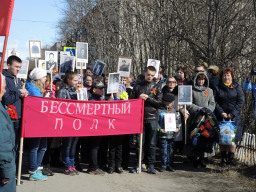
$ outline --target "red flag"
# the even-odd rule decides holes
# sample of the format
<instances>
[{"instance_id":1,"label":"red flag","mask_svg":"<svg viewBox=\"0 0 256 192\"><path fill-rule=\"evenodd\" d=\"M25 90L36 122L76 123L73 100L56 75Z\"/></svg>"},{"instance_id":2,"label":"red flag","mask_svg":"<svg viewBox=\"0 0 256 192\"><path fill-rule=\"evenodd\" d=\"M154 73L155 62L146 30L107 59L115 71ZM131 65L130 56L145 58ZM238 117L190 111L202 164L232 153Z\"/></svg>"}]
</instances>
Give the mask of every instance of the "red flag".
<instances>
[{"instance_id":1,"label":"red flag","mask_svg":"<svg viewBox=\"0 0 256 192\"><path fill-rule=\"evenodd\" d=\"M14 4L14 0L1 0L0 5L1 3L0 10L0 36L7 36L9 35L9 31L11 22L12 15Z\"/></svg>"}]
</instances>

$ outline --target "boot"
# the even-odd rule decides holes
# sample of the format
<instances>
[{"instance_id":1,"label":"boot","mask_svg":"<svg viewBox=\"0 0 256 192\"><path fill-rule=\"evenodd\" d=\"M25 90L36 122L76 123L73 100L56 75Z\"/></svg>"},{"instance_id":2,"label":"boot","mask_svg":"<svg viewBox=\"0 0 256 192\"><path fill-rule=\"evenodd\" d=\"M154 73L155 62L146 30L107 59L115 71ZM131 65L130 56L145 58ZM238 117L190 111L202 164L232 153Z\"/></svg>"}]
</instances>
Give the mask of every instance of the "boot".
<instances>
[{"instance_id":1,"label":"boot","mask_svg":"<svg viewBox=\"0 0 256 192\"><path fill-rule=\"evenodd\" d=\"M234 158L234 153L230 152L228 152L228 164L235 166L237 165L237 163Z\"/></svg>"},{"instance_id":2,"label":"boot","mask_svg":"<svg viewBox=\"0 0 256 192\"><path fill-rule=\"evenodd\" d=\"M221 162L220 166L223 167L225 167L227 162L227 152L225 151L221 151Z\"/></svg>"}]
</instances>

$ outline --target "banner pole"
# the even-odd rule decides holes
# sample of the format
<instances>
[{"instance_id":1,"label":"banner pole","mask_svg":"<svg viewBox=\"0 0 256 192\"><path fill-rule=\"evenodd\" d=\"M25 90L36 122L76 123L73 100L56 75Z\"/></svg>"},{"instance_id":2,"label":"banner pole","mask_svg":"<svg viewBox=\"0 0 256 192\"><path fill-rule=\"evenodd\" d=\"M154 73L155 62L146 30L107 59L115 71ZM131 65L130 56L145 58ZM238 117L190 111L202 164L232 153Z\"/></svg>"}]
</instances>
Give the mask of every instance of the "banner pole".
<instances>
[{"instance_id":1,"label":"banner pole","mask_svg":"<svg viewBox=\"0 0 256 192\"><path fill-rule=\"evenodd\" d=\"M81 67L80 71L81 75L81 88L83 88L83 62L81 62Z\"/></svg>"},{"instance_id":2,"label":"banner pole","mask_svg":"<svg viewBox=\"0 0 256 192\"><path fill-rule=\"evenodd\" d=\"M18 170L17 181L17 185L19 186L20 185L21 177L21 173L22 161L23 147L24 137L21 137L20 143L19 158Z\"/></svg>"},{"instance_id":3,"label":"banner pole","mask_svg":"<svg viewBox=\"0 0 256 192\"><path fill-rule=\"evenodd\" d=\"M53 79L52 70L50 74L50 80L51 78L50 82L51 88L51 92L53 89Z\"/></svg>"},{"instance_id":4,"label":"banner pole","mask_svg":"<svg viewBox=\"0 0 256 192\"><path fill-rule=\"evenodd\" d=\"M4 43L2 56L1 60L0 73L2 73L4 64L6 50L8 38L8 36L5 36L5 40Z\"/></svg>"},{"instance_id":5,"label":"banner pole","mask_svg":"<svg viewBox=\"0 0 256 192\"><path fill-rule=\"evenodd\" d=\"M184 107L185 111L184 120L186 121L184 121L185 135L185 146L187 143L187 120L185 119L186 111L186 104Z\"/></svg>"},{"instance_id":6,"label":"banner pole","mask_svg":"<svg viewBox=\"0 0 256 192\"><path fill-rule=\"evenodd\" d=\"M141 133L140 136L140 143L139 147L140 145L139 154L139 169L138 173L141 174L141 168L142 154L142 145L143 137L143 133Z\"/></svg>"}]
</instances>

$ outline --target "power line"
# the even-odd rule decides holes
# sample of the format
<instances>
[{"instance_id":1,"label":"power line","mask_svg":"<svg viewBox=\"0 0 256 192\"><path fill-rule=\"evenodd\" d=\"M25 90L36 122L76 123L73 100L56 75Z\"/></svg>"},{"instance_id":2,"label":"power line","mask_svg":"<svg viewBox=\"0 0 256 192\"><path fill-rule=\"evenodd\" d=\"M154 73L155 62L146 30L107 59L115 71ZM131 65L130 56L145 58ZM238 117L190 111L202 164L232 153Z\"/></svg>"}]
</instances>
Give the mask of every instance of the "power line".
<instances>
[{"instance_id":1,"label":"power line","mask_svg":"<svg viewBox=\"0 0 256 192\"><path fill-rule=\"evenodd\" d=\"M42 23L56 23L54 22L43 21L31 20L25 20L17 19L13 19L11 20L16 21L29 22Z\"/></svg>"}]
</instances>

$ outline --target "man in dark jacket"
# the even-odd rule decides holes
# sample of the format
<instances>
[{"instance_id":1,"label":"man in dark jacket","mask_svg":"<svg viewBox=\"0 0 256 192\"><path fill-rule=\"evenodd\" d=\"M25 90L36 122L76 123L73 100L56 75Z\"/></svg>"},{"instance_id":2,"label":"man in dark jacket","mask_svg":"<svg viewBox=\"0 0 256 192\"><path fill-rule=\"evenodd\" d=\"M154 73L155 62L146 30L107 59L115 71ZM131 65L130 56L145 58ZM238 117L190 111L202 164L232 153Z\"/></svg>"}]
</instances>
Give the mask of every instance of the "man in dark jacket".
<instances>
[{"instance_id":1,"label":"man in dark jacket","mask_svg":"<svg viewBox=\"0 0 256 192\"><path fill-rule=\"evenodd\" d=\"M20 127L21 119L22 103L22 99L28 95L28 93L26 89L22 89L22 85L21 80L17 78L17 74L18 74L21 68L22 62L20 58L16 56L12 55L7 60L7 65L8 69L7 70L3 70L3 75L5 76L6 80L6 92L2 99L2 103L4 107L5 106L12 105L16 107L16 111L18 116L18 119L12 121L14 126L15 136L16 140L15 141L16 151L18 148L19 141L20 135Z\"/></svg>"},{"instance_id":2,"label":"man in dark jacket","mask_svg":"<svg viewBox=\"0 0 256 192\"><path fill-rule=\"evenodd\" d=\"M132 92L131 97L131 99L141 98L141 99L145 100L144 111L144 117L143 138L143 142L142 146L144 149L144 142L145 144L145 151L148 168L147 169L148 173L155 174L156 172L154 168L155 158L156 138L157 134L158 122L158 109L161 105L162 96L161 87L156 85L156 82L153 81L154 76L156 72L156 70L153 66L149 66L146 71L145 74L145 80L135 85ZM144 150L143 148L142 156L142 160L143 160L144 154ZM132 170L132 172L138 171L136 170ZM137 154L139 151L139 146L138 149Z\"/></svg>"}]
</instances>

